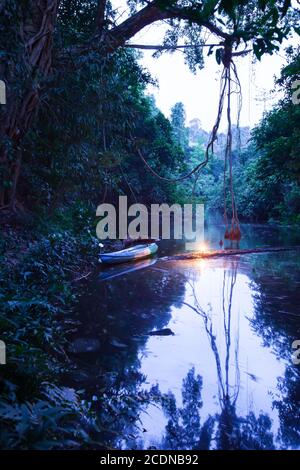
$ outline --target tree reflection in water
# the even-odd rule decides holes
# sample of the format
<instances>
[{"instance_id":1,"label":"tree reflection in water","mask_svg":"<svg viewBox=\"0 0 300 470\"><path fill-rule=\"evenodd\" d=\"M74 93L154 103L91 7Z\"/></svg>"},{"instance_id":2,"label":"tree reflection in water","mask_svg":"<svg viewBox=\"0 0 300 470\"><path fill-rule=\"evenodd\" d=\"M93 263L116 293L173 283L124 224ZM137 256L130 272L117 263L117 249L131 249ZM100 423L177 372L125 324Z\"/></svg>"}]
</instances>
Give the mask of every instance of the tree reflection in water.
<instances>
[{"instance_id":1,"label":"tree reflection in water","mask_svg":"<svg viewBox=\"0 0 300 470\"><path fill-rule=\"evenodd\" d=\"M252 272L253 288L256 293L255 300L255 315L251 322L251 326L263 340L265 345L271 347L278 358L283 358L289 363L286 367L284 376L278 378L277 392L274 396L273 407L278 410L280 422L279 438L285 447L300 448L300 432L299 428L300 418L300 367L291 363L291 346L293 341L300 338L300 316L299 312L300 298L299 280L300 276L300 259L293 253L283 255L256 257L252 257Z\"/></svg>"},{"instance_id":2,"label":"tree reflection in water","mask_svg":"<svg viewBox=\"0 0 300 470\"><path fill-rule=\"evenodd\" d=\"M154 436L163 436L160 443L155 443L156 447L164 449L266 449L295 447L300 444L299 425L299 367L285 364L285 374L278 379L277 395L273 394L268 403L272 401L279 415L279 435L273 436L271 419L268 414L243 410L239 365L243 365L243 350L239 351L239 327L236 307L241 285L237 273L246 273L247 281L252 280L251 293L255 313L252 318L242 317L245 326L245 319L256 337L263 340L262 349L271 350L282 360L290 360L290 345L298 334L299 322L295 309L300 303L298 284L300 272L296 272L293 258L287 266L287 255L283 256L283 265L279 264L279 256L268 255L248 258L242 262L232 258L223 270L221 281L221 297L215 296L213 306L205 306L200 293L206 288L196 280L197 272L192 265L189 274L185 264L183 273L180 269L166 269L163 263L137 275L130 274L108 283L94 284L82 304L81 326L75 336L98 337L101 343L100 353L89 359L77 357L75 371L71 371L73 385L75 373L80 376L75 385L85 389L85 396L91 397L96 395L99 400L91 405L99 412L101 428L108 430L101 433L101 440L108 446L118 448L142 448L149 443L147 435L143 435L143 411L152 413L149 404L154 404L162 409L167 419L166 427L164 422L155 422ZM211 378L211 374L198 375L191 367L182 382L182 403L178 405L178 397L172 392L162 393L156 385L149 390L146 384L147 371L142 366L143 354L149 345L147 333L153 329L163 328L169 325L173 307L180 309L184 305L196 313L203 327L213 359L210 368L216 369L217 411L209 409L203 399L203 388ZM192 300L187 305L185 291L192 293ZM162 377L154 373L151 383L155 383L156 377ZM241 337L249 332L241 328ZM220 279L213 276L205 279ZM190 360L187 353L185 360Z\"/></svg>"},{"instance_id":3,"label":"tree reflection in water","mask_svg":"<svg viewBox=\"0 0 300 470\"><path fill-rule=\"evenodd\" d=\"M214 355L218 382L218 398L221 412L213 416L209 416L201 427L200 411L202 407L201 395L203 380L200 375L195 376L194 368L190 369L182 385L182 408L177 408L175 396L170 392L162 398L162 407L169 420L165 430L165 435L160 447L167 449L274 449L273 436L271 429L271 420L268 415L261 413L257 418L252 411L246 417L238 416L236 410L236 403L238 398L240 386L239 355L239 331L235 331L235 338L233 342L232 319L232 305L238 266L238 260L232 260L230 270L224 270L222 297L223 331L225 346L225 359L222 361L218 346L214 323L214 315L211 308L206 311L201 307L196 291L195 283L190 282L194 300L194 305L184 302L188 307L201 316L211 349ZM234 357L233 365L234 371L231 370L231 357ZM232 385L230 377L234 377Z\"/></svg>"},{"instance_id":4,"label":"tree reflection in water","mask_svg":"<svg viewBox=\"0 0 300 470\"><path fill-rule=\"evenodd\" d=\"M147 379L141 372L139 350L143 349L148 339L147 333L152 330L163 328L171 318L171 306L181 303L184 296L186 280L184 276L162 269L150 269L146 272L141 270L137 276L135 272L119 277L110 282L96 280L88 285L79 305L79 322L72 336L72 340L79 338L97 338L100 343L100 350L92 354L78 354L72 358L72 365L66 377L66 384L77 389L84 390L84 396L88 406L95 415L101 431L96 439L102 443L104 447L128 447L128 442L143 430L138 417L142 409L160 397L156 390L148 392L141 389Z\"/></svg>"}]
</instances>

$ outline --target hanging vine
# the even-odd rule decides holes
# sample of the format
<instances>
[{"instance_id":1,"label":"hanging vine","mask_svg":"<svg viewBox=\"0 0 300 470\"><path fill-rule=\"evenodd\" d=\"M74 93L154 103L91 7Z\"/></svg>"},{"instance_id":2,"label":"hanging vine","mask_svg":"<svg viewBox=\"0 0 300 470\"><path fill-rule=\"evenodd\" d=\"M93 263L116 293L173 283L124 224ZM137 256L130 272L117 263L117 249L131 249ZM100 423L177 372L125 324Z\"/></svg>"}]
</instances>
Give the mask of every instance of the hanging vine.
<instances>
[{"instance_id":1,"label":"hanging vine","mask_svg":"<svg viewBox=\"0 0 300 470\"><path fill-rule=\"evenodd\" d=\"M242 102L241 84L238 75L237 68L233 60L232 45L230 42L225 44L221 52L220 60L224 66L221 77L219 102L218 107L217 117L210 136L205 152L205 157L203 161L186 174L175 178L168 178L160 175L153 169L144 156L142 151L133 137L132 138L137 153L149 171L158 179L171 183L176 183L184 180L196 174L196 177L193 185L192 196L194 198L197 183L202 169L207 165L209 158L213 153L213 147L217 137L220 124L223 113L225 98L227 98L227 108L226 112L227 122L227 134L224 158L224 176L223 180L224 188L224 215L225 231L224 238L233 241L239 241L241 238L241 233L235 197L233 180L232 137L231 100L232 94L237 94L238 100L237 120L238 142L238 148L240 148L240 137L239 124ZM229 224L227 200L229 192L231 207L231 221Z\"/></svg>"},{"instance_id":2,"label":"hanging vine","mask_svg":"<svg viewBox=\"0 0 300 470\"><path fill-rule=\"evenodd\" d=\"M233 179L232 143L232 131L231 108L231 97L233 93L237 93L238 97L238 108L237 127L239 130L239 121L241 109L241 87L236 66L233 62L231 48L225 51L223 60L224 68L224 84L227 91L227 135L225 151L224 166L224 220L226 228L224 238L234 241L239 241L241 238L241 232L239 224L238 216L235 197ZM229 228L227 202L227 193L229 192L231 204L231 224ZM228 166L229 168L229 182L227 186L227 176ZM235 84L235 90L233 87Z\"/></svg>"}]
</instances>

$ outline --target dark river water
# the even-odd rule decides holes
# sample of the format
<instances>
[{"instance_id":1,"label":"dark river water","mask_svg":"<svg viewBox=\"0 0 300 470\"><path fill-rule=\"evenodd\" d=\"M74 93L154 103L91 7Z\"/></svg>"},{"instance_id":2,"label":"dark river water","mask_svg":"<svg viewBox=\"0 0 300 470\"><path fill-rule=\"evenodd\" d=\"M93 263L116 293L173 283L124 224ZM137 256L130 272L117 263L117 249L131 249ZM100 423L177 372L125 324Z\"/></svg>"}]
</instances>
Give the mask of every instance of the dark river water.
<instances>
[{"instance_id":1,"label":"dark river water","mask_svg":"<svg viewBox=\"0 0 300 470\"><path fill-rule=\"evenodd\" d=\"M115 448L164 449L245 449L300 448L300 413L299 409L300 389L300 366L293 363L292 341L300 339L300 251L244 255L209 260L169 261L160 260L159 256L183 251L184 246L177 242L161 242L158 258L99 272L86 288L80 303L80 325L74 339L82 338L93 341L98 345L94 352L74 355L76 367L70 375L72 385L81 390L92 408L99 414L103 429L103 444ZM300 244L300 234L288 228L249 225L243 227L243 237L240 248ZM205 238L208 248L217 248L224 229L216 225L206 229ZM169 328L166 335L148 335L153 331Z\"/></svg>"}]
</instances>

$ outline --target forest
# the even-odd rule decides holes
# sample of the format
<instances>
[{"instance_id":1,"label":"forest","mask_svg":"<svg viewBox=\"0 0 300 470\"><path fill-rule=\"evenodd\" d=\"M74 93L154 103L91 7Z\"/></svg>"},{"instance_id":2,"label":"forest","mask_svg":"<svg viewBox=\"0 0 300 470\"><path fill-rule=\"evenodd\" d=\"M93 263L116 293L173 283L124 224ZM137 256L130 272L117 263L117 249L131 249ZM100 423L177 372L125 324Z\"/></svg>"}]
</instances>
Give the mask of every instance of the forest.
<instances>
[{"instance_id":1,"label":"forest","mask_svg":"<svg viewBox=\"0 0 300 470\"><path fill-rule=\"evenodd\" d=\"M163 114L148 90L150 85L159 87L150 71L141 66L142 49L129 43L137 32L158 21L165 21L168 27L163 44L158 47L157 54L168 53L183 44L186 64L194 72L204 69L206 57L213 54L221 69L229 70L236 56L244 56L249 48L257 62L266 54L277 54L284 40L300 33L299 10L288 1L245 0L190 0L186 2L170 0L128 0L129 17L120 22L115 2L103 0L0 0L0 79L6 84L6 104L0 104L0 305L0 339L6 343L10 367L0 365L1 412L0 447L25 449L104 448L113 438L105 427L122 434L125 424L115 416L115 407L126 408L129 398L124 393L101 402L101 415L88 385L76 388L68 376L70 369L79 375L81 366L73 363L70 342L79 320L77 314L86 278L96 268L98 253L96 206L104 202L115 203L120 195L127 195L130 202L183 204L191 200L204 203L207 218L223 221L224 205L231 206L231 193L224 194L224 183L233 181L236 208L240 223L269 224L297 230L300 223L300 108L297 98L300 92L293 83L300 83L300 48L289 46L284 49L285 60L279 76L274 78L274 88L280 95L278 102L253 129L232 124L231 176L224 171L224 154L228 135L212 125L212 134L201 128L201 122L187 123L184 103L175 101L168 117ZM178 416L171 413L172 399L153 389L135 397L132 408L150 400L161 401L174 421ZM100 389L106 393L114 387L106 369L102 374ZM206 48L202 33L209 30L215 45ZM183 278L178 274L176 293L182 297ZM250 431L244 423L240 436L241 442ZM246 445L261 448L260 440L254 439ZM166 292L173 289L170 278L164 281ZM195 379L192 370L185 381L186 386ZM168 315L169 304L160 292L162 302ZM176 439L170 429L165 442ZM114 303L112 289L108 295Z\"/></svg>"}]
</instances>

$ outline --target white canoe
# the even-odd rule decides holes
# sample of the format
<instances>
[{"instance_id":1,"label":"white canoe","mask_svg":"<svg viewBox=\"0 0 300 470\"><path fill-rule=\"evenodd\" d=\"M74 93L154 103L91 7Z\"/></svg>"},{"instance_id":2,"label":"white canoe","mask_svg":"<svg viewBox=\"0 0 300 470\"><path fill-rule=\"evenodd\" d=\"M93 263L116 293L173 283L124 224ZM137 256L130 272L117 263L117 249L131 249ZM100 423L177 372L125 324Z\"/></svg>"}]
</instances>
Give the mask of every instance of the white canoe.
<instances>
[{"instance_id":1,"label":"white canoe","mask_svg":"<svg viewBox=\"0 0 300 470\"><path fill-rule=\"evenodd\" d=\"M106 253L100 254L100 262L106 264L117 264L132 261L149 257L153 255L157 252L158 248L157 243L152 243L148 244L142 244L138 245L125 249L115 252Z\"/></svg>"}]
</instances>

